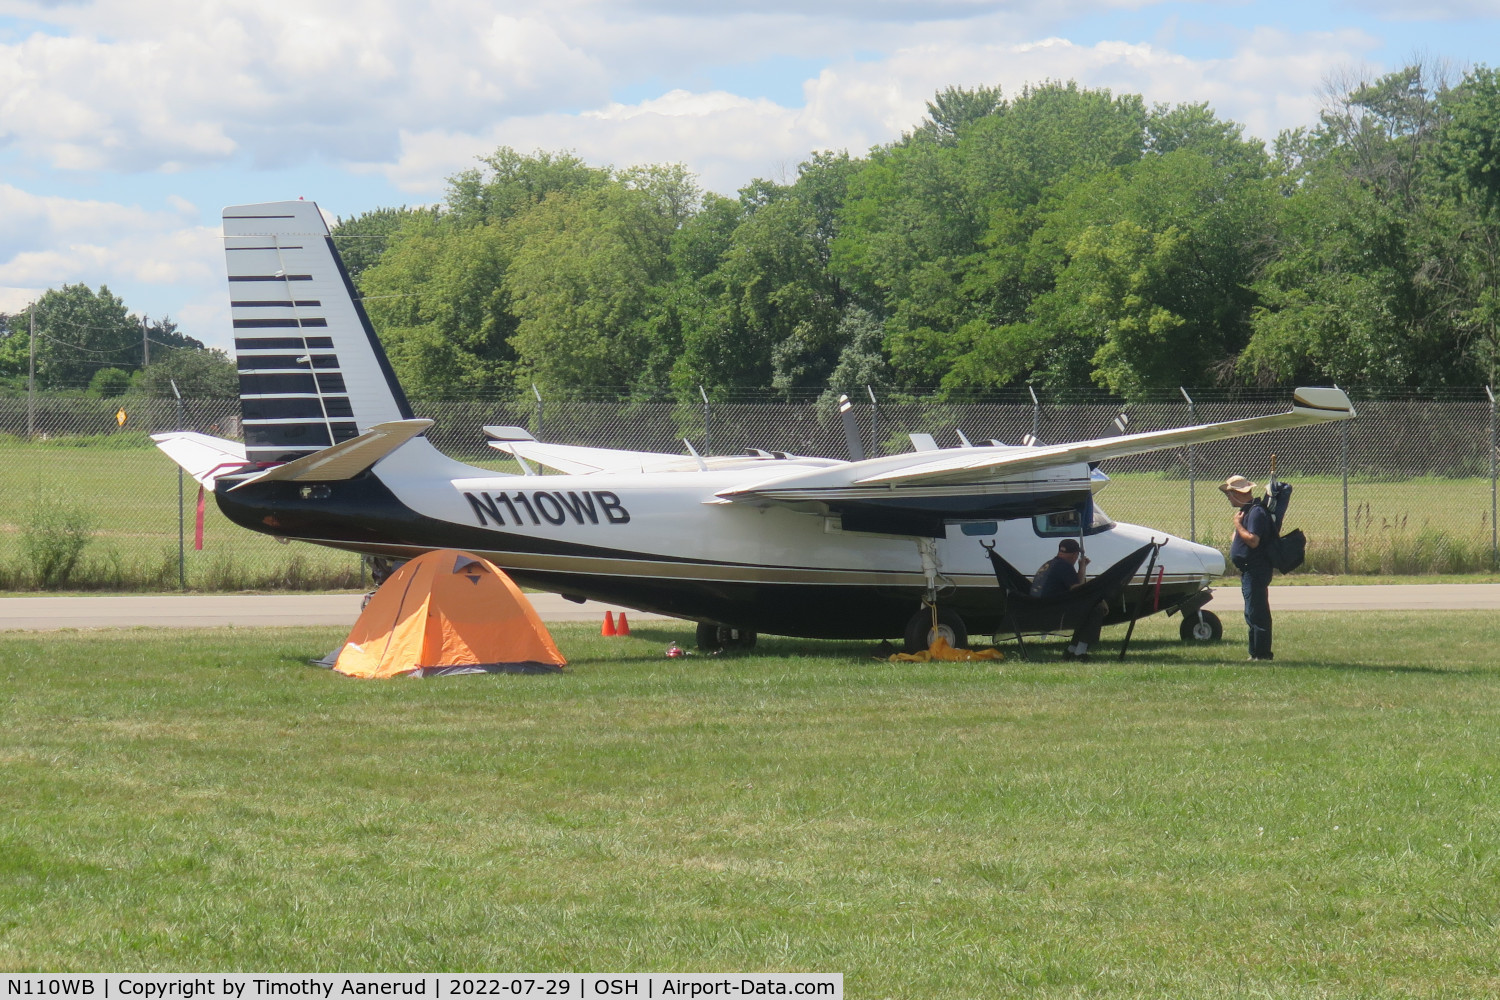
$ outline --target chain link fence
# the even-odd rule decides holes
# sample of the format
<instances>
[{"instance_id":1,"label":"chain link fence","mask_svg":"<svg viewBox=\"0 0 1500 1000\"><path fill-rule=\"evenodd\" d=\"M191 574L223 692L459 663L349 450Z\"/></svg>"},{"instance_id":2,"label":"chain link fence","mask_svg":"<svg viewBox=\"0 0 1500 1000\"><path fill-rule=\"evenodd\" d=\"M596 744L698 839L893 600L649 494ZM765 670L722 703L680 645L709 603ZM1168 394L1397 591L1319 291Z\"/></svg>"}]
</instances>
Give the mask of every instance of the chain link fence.
<instances>
[{"instance_id":1,"label":"chain link fence","mask_svg":"<svg viewBox=\"0 0 1500 1000\"><path fill-rule=\"evenodd\" d=\"M1359 419L1111 460L1101 467L1113 480L1097 499L1111 516L1227 549L1231 515L1215 485L1235 473L1265 484L1272 470L1296 486L1287 523L1309 536L1307 571L1327 573L1404 574L1491 572L1497 566L1495 405L1486 389L1442 394L1352 393ZM43 397L0 399L0 588L19 589L40 585L126 589L304 589L360 587L365 579L358 557L309 545L283 544L227 523L209 497L202 507L203 547L194 547L200 493L149 440L149 433L181 429L239 438L238 399L124 400ZM685 402L530 396L518 399L412 400L414 412L437 422L428 437L453 457L498 470L514 470L504 456L485 445L484 424L518 424L552 442L684 454L684 438L702 453L739 453L751 448L845 458L848 451L835 399L736 397ZM969 399L853 397L864 446L873 455L908 450L910 432L931 433L940 444L1062 442L1137 432L1260 415L1286 409L1289 394L1188 390L1124 403L1096 392L1000 393ZM66 557L70 539L83 539L70 569L41 572Z\"/></svg>"}]
</instances>

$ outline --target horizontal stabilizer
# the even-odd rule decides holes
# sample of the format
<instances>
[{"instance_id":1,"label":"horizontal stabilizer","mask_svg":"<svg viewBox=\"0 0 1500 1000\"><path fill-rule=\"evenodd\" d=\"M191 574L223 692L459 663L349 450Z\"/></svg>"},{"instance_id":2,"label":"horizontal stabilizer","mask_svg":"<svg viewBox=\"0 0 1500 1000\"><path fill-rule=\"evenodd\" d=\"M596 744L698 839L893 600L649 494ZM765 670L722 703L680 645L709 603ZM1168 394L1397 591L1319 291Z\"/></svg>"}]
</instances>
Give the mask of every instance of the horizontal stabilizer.
<instances>
[{"instance_id":1,"label":"horizontal stabilizer","mask_svg":"<svg viewBox=\"0 0 1500 1000\"><path fill-rule=\"evenodd\" d=\"M601 472L636 472L665 463L680 463L684 457L674 454L540 443L533 440L511 440L489 440L491 447L566 474L583 475Z\"/></svg>"},{"instance_id":2,"label":"horizontal stabilizer","mask_svg":"<svg viewBox=\"0 0 1500 1000\"><path fill-rule=\"evenodd\" d=\"M242 468L247 462L245 448L241 443L194 432L171 432L151 435L157 446L202 486L212 490L217 476Z\"/></svg>"},{"instance_id":3,"label":"horizontal stabilizer","mask_svg":"<svg viewBox=\"0 0 1500 1000\"><path fill-rule=\"evenodd\" d=\"M429 418L383 422L349 440L268 470L233 487L237 490L254 483L281 481L326 482L352 479L433 425Z\"/></svg>"}]
</instances>

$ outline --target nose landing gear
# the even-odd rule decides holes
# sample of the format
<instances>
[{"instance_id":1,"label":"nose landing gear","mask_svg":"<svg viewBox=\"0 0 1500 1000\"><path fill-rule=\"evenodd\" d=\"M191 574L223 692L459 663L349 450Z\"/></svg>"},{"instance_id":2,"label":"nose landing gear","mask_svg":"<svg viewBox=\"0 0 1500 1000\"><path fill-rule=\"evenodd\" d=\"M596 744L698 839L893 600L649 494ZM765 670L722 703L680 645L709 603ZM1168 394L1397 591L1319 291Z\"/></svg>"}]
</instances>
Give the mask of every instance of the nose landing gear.
<instances>
[{"instance_id":1,"label":"nose landing gear","mask_svg":"<svg viewBox=\"0 0 1500 1000\"><path fill-rule=\"evenodd\" d=\"M1220 619L1214 613L1201 610L1183 612L1183 619L1180 625L1180 639L1185 642L1207 643L1221 641L1223 634L1223 628Z\"/></svg>"}]
</instances>

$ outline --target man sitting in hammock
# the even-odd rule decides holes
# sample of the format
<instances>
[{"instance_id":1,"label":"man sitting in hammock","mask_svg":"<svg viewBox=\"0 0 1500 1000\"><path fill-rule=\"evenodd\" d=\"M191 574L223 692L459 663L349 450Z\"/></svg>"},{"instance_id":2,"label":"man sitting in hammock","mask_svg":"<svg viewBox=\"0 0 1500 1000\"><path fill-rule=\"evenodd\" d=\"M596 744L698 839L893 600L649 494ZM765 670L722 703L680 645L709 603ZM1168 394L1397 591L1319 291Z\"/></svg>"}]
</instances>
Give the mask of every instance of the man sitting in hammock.
<instances>
[{"instance_id":1,"label":"man sitting in hammock","mask_svg":"<svg viewBox=\"0 0 1500 1000\"><path fill-rule=\"evenodd\" d=\"M1074 538L1065 538L1060 541L1057 555L1040 567L1032 583L1030 595L1039 598L1059 597L1084 585L1088 559L1081 555L1080 543ZM1101 627L1108 610L1107 603L1101 600L1093 605L1076 609L1065 615L1059 625L1073 625L1072 642L1065 648L1064 659L1089 660L1088 648L1099 641Z\"/></svg>"}]
</instances>

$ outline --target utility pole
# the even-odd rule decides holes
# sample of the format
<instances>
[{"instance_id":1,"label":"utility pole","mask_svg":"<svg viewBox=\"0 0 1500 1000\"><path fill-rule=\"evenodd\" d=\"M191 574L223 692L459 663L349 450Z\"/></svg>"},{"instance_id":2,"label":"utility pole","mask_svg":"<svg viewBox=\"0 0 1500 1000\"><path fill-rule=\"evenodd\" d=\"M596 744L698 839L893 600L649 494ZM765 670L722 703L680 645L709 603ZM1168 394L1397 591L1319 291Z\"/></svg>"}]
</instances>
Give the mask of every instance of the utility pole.
<instances>
[{"instance_id":1,"label":"utility pole","mask_svg":"<svg viewBox=\"0 0 1500 1000\"><path fill-rule=\"evenodd\" d=\"M149 348L149 339L147 329L146 317L143 315L141 318L143 357L143 368L147 367L150 363Z\"/></svg>"}]
</instances>

